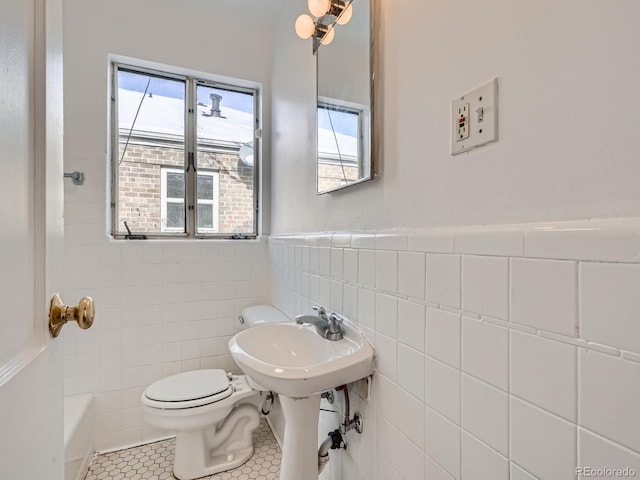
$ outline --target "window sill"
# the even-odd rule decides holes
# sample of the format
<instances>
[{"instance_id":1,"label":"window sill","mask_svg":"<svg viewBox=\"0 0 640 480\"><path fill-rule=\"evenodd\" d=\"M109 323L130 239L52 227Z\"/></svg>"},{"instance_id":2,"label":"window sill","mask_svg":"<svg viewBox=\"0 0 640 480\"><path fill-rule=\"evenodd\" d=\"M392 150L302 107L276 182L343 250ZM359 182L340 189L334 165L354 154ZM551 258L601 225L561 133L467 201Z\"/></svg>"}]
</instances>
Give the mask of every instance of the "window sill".
<instances>
[{"instance_id":1,"label":"window sill","mask_svg":"<svg viewBox=\"0 0 640 480\"><path fill-rule=\"evenodd\" d=\"M193 243L206 242L229 243L266 243L267 239L267 235L259 235L255 237L239 239L235 239L228 237L186 237L151 235L147 235L147 239L128 239L123 235L108 235L107 238L110 242L116 243L129 242L134 242L137 244L148 242L155 244L162 243Z\"/></svg>"}]
</instances>

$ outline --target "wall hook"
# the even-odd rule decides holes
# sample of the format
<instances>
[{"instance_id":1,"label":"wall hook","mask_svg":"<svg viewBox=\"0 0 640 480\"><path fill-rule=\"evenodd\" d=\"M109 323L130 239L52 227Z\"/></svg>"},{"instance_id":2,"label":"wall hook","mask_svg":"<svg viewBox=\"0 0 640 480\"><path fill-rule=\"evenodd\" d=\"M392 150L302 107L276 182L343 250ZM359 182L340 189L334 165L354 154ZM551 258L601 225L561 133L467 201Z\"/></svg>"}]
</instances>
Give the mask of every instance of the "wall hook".
<instances>
[{"instance_id":1,"label":"wall hook","mask_svg":"<svg viewBox=\"0 0 640 480\"><path fill-rule=\"evenodd\" d=\"M76 185L83 185L85 180L85 176L83 172L77 171L75 171L71 173L64 173L64 178L71 178L75 186Z\"/></svg>"}]
</instances>

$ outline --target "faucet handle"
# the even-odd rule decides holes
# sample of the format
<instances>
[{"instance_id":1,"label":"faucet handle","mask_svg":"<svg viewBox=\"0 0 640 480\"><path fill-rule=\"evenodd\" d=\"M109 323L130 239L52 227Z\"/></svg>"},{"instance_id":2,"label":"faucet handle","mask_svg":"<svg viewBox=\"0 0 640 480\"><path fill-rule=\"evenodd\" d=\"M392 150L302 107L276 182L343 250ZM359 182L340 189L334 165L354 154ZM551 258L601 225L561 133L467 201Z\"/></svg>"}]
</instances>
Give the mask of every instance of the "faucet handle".
<instances>
[{"instance_id":1,"label":"faucet handle","mask_svg":"<svg viewBox=\"0 0 640 480\"><path fill-rule=\"evenodd\" d=\"M322 316L326 316L326 312L325 307L321 306L312 306L312 309L317 312L319 316L324 317Z\"/></svg>"},{"instance_id":2,"label":"faucet handle","mask_svg":"<svg viewBox=\"0 0 640 480\"><path fill-rule=\"evenodd\" d=\"M341 324L344 322L344 318L339 315L335 313L332 313L330 316L330 320L333 321L338 322L336 323Z\"/></svg>"}]
</instances>

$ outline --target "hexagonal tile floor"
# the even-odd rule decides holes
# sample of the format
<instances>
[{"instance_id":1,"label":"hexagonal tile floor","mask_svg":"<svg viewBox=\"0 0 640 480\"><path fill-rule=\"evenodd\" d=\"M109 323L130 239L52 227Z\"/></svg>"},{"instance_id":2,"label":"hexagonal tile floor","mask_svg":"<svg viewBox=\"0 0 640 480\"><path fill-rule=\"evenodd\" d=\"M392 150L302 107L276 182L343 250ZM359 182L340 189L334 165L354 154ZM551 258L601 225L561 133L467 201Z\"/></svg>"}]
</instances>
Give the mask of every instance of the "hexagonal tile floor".
<instances>
[{"instance_id":1,"label":"hexagonal tile floor","mask_svg":"<svg viewBox=\"0 0 640 480\"><path fill-rule=\"evenodd\" d=\"M98 455L91 464L84 480L157 480L174 479L172 471L175 443L175 438L115 452ZM254 433L254 454L246 463L235 469L201 478L205 480L277 480L279 476L281 457L281 451L266 421L263 419L259 427Z\"/></svg>"}]
</instances>

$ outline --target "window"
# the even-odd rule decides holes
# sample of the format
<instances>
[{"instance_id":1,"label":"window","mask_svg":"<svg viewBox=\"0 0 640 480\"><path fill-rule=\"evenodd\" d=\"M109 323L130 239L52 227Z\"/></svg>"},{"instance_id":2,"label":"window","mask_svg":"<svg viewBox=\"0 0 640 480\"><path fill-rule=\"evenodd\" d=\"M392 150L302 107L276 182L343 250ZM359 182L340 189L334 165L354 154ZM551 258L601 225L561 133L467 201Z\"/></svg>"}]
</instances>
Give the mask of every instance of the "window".
<instances>
[{"instance_id":1,"label":"window","mask_svg":"<svg viewBox=\"0 0 640 480\"><path fill-rule=\"evenodd\" d=\"M319 97L317 108L318 136L318 159L317 186L319 192L329 191L356 181L362 178L366 166L363 151L363 127L364 109L354 104L324 97Z\"/></svg>"},{"instance_id":2,"label":"window","mask_svg":"<svg viewBox=\"0 0 640 480\"><path fill-rule=\"evenodd\" d=\"M185 212L184 196L185 184L183 171L175 168L161 168L161 232L184 232ZM214 233L218 232L219 224L218 216L219 178L218 172L208 172L200 170L197 174L197 226L199 232Z\"/></svg>"},{"instance_id":3,"label":"window","mask_svg":"<svg viewBox=\"0 0 640 480\"><path fill-rule=\"evenodd\" d=\"M169 236L234 238L254 238L257 234L257 165L255 149L259 124L257 116L257 89L221 84L198 78L114 64L113 87L113 176L112 201L113 235L118 238L126 237L127 227L135 234L143 234L150 238Z\"/></svg>"}]
</instances>

